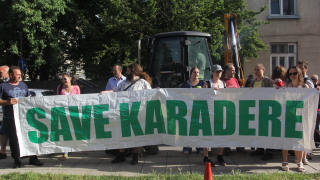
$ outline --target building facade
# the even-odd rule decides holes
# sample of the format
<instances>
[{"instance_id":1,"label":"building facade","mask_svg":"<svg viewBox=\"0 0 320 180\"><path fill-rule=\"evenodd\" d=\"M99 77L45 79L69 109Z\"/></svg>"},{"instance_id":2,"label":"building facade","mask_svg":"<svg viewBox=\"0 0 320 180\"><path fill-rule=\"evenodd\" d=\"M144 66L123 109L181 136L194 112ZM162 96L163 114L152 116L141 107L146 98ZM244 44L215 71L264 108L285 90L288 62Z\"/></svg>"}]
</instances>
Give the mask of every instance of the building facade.
<instances>
[{"instance_id":1,"label":"building facade","mask_svg":"<svg viewBox=\"0 0 320 180\"><path fill-rule=\"evenodd\" d=\"M296 64L298 60L306 60L309 64L308 75L316 74L320 75L320 71L319 67L320 63L318 59L320 55L320 0L245 0L249 10L259 11L260 7L268 5L268 9L257 16L258 20L271 22L271 24L263 25L258 28L261 40L268 46L266 51L262 51L258 52L259 58L249 58L250 62L244 62L244 68L245 76L254 75L254 66L258 63L263 63L266 69L265 74L267 76L271 76L273 68L278 65L282 65L287 69L291 66Z\"/></svg>"}]
</instances>

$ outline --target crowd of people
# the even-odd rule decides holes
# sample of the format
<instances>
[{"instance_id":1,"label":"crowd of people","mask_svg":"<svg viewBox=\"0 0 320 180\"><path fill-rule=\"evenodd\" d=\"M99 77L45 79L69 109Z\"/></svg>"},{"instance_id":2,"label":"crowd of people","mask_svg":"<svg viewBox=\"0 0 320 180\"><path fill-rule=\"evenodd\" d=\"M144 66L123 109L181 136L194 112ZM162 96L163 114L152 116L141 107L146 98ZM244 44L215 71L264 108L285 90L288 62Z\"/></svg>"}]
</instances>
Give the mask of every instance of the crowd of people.
<instances>
[{"instance_id":1,"label":"crowd of people","mask_svg":"<svg viewBox=\"0 0 320 180\"><path fill-rule=\"evenodd\" d=\"M9 138L10 142L11 155L14 160L14 168L21 167L21 160L13 113L13 109L12 105L17 104L19 97L26 97L30 96L27 85L20 81L21 77L21 71L19 67L13 66L9 68L8 66L0 66L0 78L1 82L0 89L0 105L2 106L4 116L0 131L1 139L0 159L7 158L6 151L6 146ZM248 76L245 87L252 88L258 88L271 87L278 88L282 87L291 88L320 88L320 84L318 81L318 76L314 73L310 79L307 75L308 63L304 61L298 61L297 65L293 66L286 70L283 66L279 65L273 70L271 77L264 76L265 68L263 64L259 63L254 66L254 71L255 79L252 74ZM122 73L122 66L118 64L113 65L112 71L114 76L108 80L105 90L99 93L105 93L123 91L130 91L147 89L151 89L152 79L142 69L140 65L133 63L126 68L125 77ZM212 88L217 91L224 88L240 88L239 84L235 77L235 68L232 63L228 63L222 68L220 65L216 64L211 67L212 74L209 81L200 80L200 70L196 67L191 68L190 73L190 79L182 83L181 88ZM67 95L80 94L80 89L76 82L75 77L66 72L61 75L61 83L57 88L57 95ZM270 160L277 151L276 149L265 149L257 147L257 148L251 148L250 156L262 156L260 160ZM294 162L298 167L298 171L303 172L305 171L304 165L308 165L308 153L301 151L291 151L295 156ZM223 158L224 154L228 155L232 153L230 147L221 147L217 149L217 162L224 166L228 165ZM208 147L196 147L196 152L204 156L203 163L209 163L214 164L210 158ZM282 150L283 161L281 167L283 171L289 171L288 155L291 150ZM119 163L126 161L125 149L120 149L111 163ZM320 147L319 119L317 119L314 137L316 148ZM132 156L131 164L134 165L139 162L139 157L140 147L136 147ZM29 165L43 166L43 163L35 156L30 156ZM182 153L187 155L192 153L192 147L183 147ZM246 155L245 147L236 147L236 150ZM65 152L60 160L66 160L69 152ZM320 104L318 110L318 118L320 118Z\"/></svg>"}]
</instances>

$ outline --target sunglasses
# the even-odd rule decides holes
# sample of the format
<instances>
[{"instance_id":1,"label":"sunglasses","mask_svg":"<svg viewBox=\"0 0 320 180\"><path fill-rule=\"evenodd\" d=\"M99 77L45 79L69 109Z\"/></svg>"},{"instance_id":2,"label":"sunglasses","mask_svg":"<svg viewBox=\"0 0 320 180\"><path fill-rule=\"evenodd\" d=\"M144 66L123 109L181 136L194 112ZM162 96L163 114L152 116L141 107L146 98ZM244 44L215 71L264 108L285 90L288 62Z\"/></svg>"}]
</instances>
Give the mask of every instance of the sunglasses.
<instances>
[{"instance_id":1,"label":"sunglasses","mask_svg":"<svg viewBox=\"0 0 320 180\"><path fill-rule=\"evenodd\" d=\"M299 73L297 72L293 72L295 73L288 73L289 76L296 75Z\"/></svg>"},{"instance_id":2,"label":"sunglasses","mask_svg":"<svg viewBox=\"0 0 320 180\"><path fill-rule=\"evenodd\" d=\"M62 78L60 79L66 81L68 78Z\"/></svg>"}]
</instances>

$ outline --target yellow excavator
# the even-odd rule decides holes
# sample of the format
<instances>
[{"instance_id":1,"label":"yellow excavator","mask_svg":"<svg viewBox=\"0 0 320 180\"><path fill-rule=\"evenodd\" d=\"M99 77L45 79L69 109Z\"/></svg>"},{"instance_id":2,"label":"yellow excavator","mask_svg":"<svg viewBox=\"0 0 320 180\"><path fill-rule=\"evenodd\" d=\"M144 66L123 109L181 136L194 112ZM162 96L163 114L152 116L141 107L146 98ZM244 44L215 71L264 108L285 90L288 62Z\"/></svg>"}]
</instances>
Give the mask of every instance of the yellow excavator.
<instances>
[{"instance_id":1,"label":"yellow excavator","mask_svg":"<svg viewBox=\"0 0 320 180\"><path fill-rule=\"evenodd\" d=\"M149 48L149 64L146 68L147 73L153 78L154 87L169 88L179 88L183 82L189 79L190 75L190 69L193 67L198 67L200 71L199 79L208 81L211 77L211 71L212 61L209 49L209 44L212 38L210 34L201 32L189 31L177 31L175 32L167 32L153 35L147 39L147 45ZM240 45L238 35L236 29L236 22L237 18L236 14L225 14L225 21L226 30L225 39L225 59L224 64L233 63L236 70L236 77L240 85L243 86L244 84L243 72L241 67L239 55Z\"/></svg>"},{"instance_id":2,"label":"yellow excavator","mask_svg":"<svg viewBox=\"0 0 320 180\"><path fill-rule=\"evenodd\" d=\"M237 31L237 16L234 12L233 14L226 14L224 15L225 27L225 34L224 47L225 51L224 56L224 64L231 63L233 63L235 67L235 71L236 71L235 77L238 81L240 86L244 86L245 81L244 76L243 70L239 54L239 50L241 49L238 32Z\"/></svg>"}]
</instances>

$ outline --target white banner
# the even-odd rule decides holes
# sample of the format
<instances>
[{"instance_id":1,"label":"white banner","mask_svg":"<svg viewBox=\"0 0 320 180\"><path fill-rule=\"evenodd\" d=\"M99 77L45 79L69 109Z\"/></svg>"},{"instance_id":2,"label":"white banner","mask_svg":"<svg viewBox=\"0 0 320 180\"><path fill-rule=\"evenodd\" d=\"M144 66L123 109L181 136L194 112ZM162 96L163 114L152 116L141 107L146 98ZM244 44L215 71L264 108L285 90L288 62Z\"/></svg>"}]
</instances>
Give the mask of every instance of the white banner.
<instances>
[{"instance_id":1,"label":"white banner","mask_svg":"<svg viewBox=\"0 0 320 180\"><path fill-rule=\"evenodd\" d=\"M211 89L158 89L118 92L102 94L93 94L35 97L20 98L18 104L14 106L14 111L18 138L20 146L21 156L65 152L101 150L144 146L149 145L164 144L185 147L258 147L263 148L311 151L314 147L313 138L319 95L317 89L291 88L258 88L222 89L218 91Z\"/></svg>"}]
</instances>

